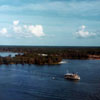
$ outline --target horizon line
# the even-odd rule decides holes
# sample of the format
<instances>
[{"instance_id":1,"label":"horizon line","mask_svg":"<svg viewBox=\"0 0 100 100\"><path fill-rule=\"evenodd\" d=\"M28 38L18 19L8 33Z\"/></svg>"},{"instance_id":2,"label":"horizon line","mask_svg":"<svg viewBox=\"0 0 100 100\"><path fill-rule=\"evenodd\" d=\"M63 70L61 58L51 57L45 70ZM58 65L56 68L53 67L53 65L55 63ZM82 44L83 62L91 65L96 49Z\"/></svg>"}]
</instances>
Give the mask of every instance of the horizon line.
<instances>
[{"instance_id":1,"label":"horizon line","mask_svg":"<svg viewBox=\"0 0 100 100\"><path fill-rule=\"evenodd\" d=\"M61 45L57 46L59 45L0 45L0 47L5 46L10 46L8 47L13 46L19 47L17 46L21 47L22 46L31 47L100 47L100 46L79 46L75 45L77 46L71 46Z\"/></svg>"}]
</instances>

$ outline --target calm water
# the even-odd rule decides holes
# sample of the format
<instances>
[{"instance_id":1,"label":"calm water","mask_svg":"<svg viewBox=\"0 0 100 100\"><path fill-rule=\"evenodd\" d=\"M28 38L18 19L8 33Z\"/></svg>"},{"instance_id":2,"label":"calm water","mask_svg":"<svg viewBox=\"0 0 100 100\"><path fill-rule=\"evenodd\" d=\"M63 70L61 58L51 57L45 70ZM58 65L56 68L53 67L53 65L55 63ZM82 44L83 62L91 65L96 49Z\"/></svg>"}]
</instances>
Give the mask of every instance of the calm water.
<instances>
[{"instance_id":1,"label":"calm water","mask_svg":"<svg viewBox=\"0 0 100 100\"><path fill-rule=\"evenodd\" d=\"M68 63L60 65L53 66L49 66L45 65L46 66L26 65L1 65L0 68L0 100L100 100L100 60L68 60ZM64 75L66 72L66 70L69 70L71 72L78 72L81 78L81 80L77 82L69 81L64 79ZM54 80L51 78L55 76L57 78Z\"/></svg>"},{"instance_id":2,"label":"calm water","mask_svg":"<svg viewBox=\"0 0 100 100\"><path fill-rule=\"evenodd\" d=\"M5 57L11 55L11 57L13 57L19 53L9 52L0 52L0 56Z\"/></svg>"}]
</instances>

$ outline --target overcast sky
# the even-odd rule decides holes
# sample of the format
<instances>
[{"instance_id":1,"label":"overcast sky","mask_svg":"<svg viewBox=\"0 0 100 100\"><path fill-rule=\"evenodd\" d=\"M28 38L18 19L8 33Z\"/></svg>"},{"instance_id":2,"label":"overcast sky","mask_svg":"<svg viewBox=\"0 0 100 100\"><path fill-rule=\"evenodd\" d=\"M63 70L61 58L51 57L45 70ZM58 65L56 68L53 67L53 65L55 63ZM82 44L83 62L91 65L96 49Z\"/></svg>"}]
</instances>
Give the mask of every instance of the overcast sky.
<instances>
[{"instance_id":1,"label":"overcast sky","mask_svg":"<svg viewBox=\"0 0 100 100\"><path fill-rule=\"evenodd\" d=\"M0 45L38 45L61 46L100 46L100 0L0 0Z\"/></svg>"}]
</instances>

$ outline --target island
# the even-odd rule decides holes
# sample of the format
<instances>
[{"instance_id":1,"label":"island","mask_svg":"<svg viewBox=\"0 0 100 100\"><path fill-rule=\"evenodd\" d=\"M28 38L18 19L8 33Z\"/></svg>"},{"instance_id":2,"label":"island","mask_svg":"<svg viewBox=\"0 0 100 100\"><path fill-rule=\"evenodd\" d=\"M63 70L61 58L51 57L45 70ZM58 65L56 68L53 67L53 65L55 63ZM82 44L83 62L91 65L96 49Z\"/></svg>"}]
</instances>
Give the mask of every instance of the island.
<instances>
[{"instance_id":1,"label":"island","mask_svg":"<svg viewBox=\"0 0 100 100\"><path fill-rule=\"evenodd\" d=\"M4 57L0 56L0 64L30 64L45 65L45 64L52 65L60 64L60 62L64 59L95 59L100 60L100 47L68 47L64 46L60 47L54 46L0 46L0 52L15 52L19 54L16 54L13 58L11 55Z\"/></svg>"}]
</instances>

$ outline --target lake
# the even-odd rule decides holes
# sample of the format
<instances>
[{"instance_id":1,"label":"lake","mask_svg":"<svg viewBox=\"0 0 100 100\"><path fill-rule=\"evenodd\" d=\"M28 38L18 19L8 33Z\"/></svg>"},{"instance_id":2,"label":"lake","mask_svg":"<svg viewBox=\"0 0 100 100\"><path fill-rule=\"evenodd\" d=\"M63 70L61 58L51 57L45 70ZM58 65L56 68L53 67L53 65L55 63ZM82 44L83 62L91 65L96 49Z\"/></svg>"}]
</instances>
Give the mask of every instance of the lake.
<instances>
[{"instance_id":1,"label":"lake","mask_svg":"<svg viewBox=\"0 0 100 100\"><path fill-rule=\"evenodd\" d=\"M59 65L50 66L46 65L45 66L29 65L19 65L21 64L15 65L16 64L10 65L0 65L0 100L100 100L100 60L67 60L67 63ZM64 79L64 75L68 69L70 73L71 72L78 72L81 78L81 80L77 82ZM52 77L55 77L55 80L52 79Z\"/></svg>"},{"instance_id":2,"label":"lake","mask_svg":"<svg viewBox=\"0 0 100 100\"><path fill-rule=\"evenodd\" d=\"M21 53L9 52L0 52L0 56L2 57L6 57L10 55L12 57L13 57L18 54L23 54Z\"/></svg>"}]
</instances>

